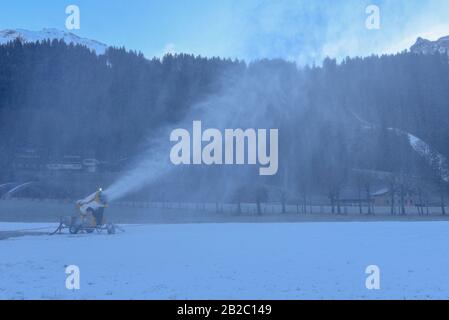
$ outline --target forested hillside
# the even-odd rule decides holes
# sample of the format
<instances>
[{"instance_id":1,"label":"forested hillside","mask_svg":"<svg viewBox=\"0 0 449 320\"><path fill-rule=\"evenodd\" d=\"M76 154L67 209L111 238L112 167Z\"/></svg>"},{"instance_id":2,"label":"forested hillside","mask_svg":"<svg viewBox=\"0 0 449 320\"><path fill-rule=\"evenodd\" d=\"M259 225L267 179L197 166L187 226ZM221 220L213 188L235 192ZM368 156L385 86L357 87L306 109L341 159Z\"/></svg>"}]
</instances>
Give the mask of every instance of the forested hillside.
<instances>
[{"instance_id":1,"label":"forested hillside","mask_svg":"<svg viewBox=\"0 0 449 320\"><path fill-rule=\"evenodd\" d=\"M0 157L3 170L7 169L17 148L28 146L45 149L51 155L77 154L107 161L139 155L140 146L153 138L160 128L166 126L176 127L182 120L193 116L198 105L208 116L210 126L280 128L280 172L269 182L290 190L311 189L329 193L347 183L351 171L355 169L385 171L423 177L435 177L439 174L411 148L408 139L389 129L394 128L408 132L422 139L443 155L449 157L449 64L446 54L423 55L405 52L397 55L347 59L340 64L331 59L325 60L322 66L299 68L293 63L280 60L265 60L248 63L218 58L206 58L187 55L168 55L161 59L148 60L141 54L120 48L110 49L103 55L98 56L85 48L56 41L22 45L19 41L0 46Z\"/></svg>"},{"instance_id":2,"label":"forested hillside","mask_svg":"<svg viewBox=\"0 0 449 320\"><path fill-rule=\"evenodd\" d=\"M50 153L90 155L105 160L110 158L133 154L138 143L149 137L155 128L169 122L174 122L181 118L191 105L219 88L219 75L233 67L243 68L243 65L226 60L198 58L189 55L167 56L161 61L157 59L147 60L140 54L119 49L110 49L106 55L98 56L81 46L68 46L62 42L55 41L39 44L23 44L16 42L0 47L0 99L2 147L11 152L16 147L25 145L48 148Z\"/></svg>"}]
</instances>

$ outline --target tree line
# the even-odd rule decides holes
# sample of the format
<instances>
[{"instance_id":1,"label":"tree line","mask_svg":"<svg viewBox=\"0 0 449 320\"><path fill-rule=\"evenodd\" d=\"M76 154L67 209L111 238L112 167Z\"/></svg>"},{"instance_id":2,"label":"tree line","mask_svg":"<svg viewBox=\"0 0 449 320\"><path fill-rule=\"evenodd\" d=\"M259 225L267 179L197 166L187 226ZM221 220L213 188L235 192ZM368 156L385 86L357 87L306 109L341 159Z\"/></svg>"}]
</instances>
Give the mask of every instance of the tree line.
<instances>
[{"instance_id":1,"label":"tree line","mask_svg":"<svg viewBox=\"0 0 449 320\"><path fill-rule=\"evenodd\" d=\"M449 63L447 55L439 53L427 55L404 52L394 55L347 58L340 63L328 58L319 66L300 67L285 60L262 60L249 63L216 57L208 58L184 54L168 55L162 58L147 59L140 53L120 48L109 48L105 55L98 56L86 48L55 40L26 44L16 41L0 46L0 161L3 175L8 171L17 148L28 146L44 149L48 156L75 154L111 162L139 156L142 145L157 136L161 128L175 126L187 118L207 114L212 126L279 128L279 172L274 178L259 177L251 168L233 169L202 168L182 169L169 175L164 182L173 197L177 199L207 196L211 199L258 202L265 201L273 194L283 203L295 197L302 199L318 194L327 195L338 208L343 188L353 187L369 197L366 180L373 181L379 178L358 174L354 172L387 172L394 177L415 177L420 181L432 181L437 185L446 186L437 168L432 167L413 150L406 136L397 135L391 128L409 132L424 140L445 157L449 157ZM168 197L164 188L157 188L152 197ZM178 188L169 187L172 181Z\"/></svg>"}]
</instances>

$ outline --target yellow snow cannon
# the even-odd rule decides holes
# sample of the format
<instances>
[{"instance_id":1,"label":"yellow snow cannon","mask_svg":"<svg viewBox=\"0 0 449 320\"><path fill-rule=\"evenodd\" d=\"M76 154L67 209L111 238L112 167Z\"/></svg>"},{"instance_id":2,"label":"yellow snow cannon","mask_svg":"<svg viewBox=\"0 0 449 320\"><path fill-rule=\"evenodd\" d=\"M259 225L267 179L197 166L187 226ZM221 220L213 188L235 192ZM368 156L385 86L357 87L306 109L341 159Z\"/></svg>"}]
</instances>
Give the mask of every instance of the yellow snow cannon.
<instances>
[{"instance_id":1,"label":"yellow snow cannon","mask_svg":"<svg viewBox=\"0 0 449 320\"><path fill-rule=\"evenodd\" d=\"M107 201L102 189L100 188L99 190L85 198L77 201L77 206L80 213L81 217L85 217L92 216L95 220L96 225L102 225L103 223L104 209L107 208Z\"/></svg>"},{"instance_id":2,"label":"yellow snow cannon","mask_svg":"<svg viewBox=\"0 0 449 320\"><path fill-rule=\"evenodd\" d=\"M104 211L108 205L106 196L101 188L99 190L83 199L77 201L76 203L79 214L78 216L67 217L61 218L60 225L56 231L52 234L61 233L63 229L68 228L71 234L76 234L80 232L93 233L95 230L100 233L105 230L106 230L108 234L115 234L116 228L115 224L107 223L104 216Z\"/></svg>"}]
</instances>

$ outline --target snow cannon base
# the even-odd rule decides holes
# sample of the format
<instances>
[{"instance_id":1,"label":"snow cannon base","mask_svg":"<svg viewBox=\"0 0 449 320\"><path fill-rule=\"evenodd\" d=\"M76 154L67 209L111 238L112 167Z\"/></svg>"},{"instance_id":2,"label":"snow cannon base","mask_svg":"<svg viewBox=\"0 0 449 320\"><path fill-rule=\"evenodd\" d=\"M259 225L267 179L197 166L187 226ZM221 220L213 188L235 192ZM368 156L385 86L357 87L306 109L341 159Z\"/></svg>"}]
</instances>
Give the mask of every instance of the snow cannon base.
<instances>
[{"instance_id":1,"label":"snow cannon base","mask_svg":"<svg viewBox=\"0 0 449 320\"><path fill-rule=\"evenodd\" d=\"M111 223L100 224L96 224L95 220L89 219L84 219L78 216L68 216L60 218L60 223L58 227L51 235L62 234L64 230L68 230L70 234L89 233L89 234L94 232L101 233L104 231L111 235L116 233L117 226Z\"/></svg>"}]
</instances>

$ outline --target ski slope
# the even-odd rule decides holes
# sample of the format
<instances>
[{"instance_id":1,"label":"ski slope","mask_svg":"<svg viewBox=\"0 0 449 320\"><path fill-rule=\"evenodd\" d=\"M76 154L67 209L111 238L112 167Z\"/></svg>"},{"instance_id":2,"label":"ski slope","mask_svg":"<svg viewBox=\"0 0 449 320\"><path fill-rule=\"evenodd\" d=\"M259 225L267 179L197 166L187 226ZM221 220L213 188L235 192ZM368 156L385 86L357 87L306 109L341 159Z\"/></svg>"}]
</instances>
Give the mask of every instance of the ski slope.
<instances>
[{"instance_id":1,"label":"ski slope","mask_svg":"<svg viewBox=\"0 0 449 320\"><path fill-rule=\"evenodd\" d=\"M449 168L447 167L448 159L427 143L425 141L410 133L396 128L388 128L388 130L394 132L396 135L406 137L409 143L413 150L425 160L430 167L436 170L443 181L449 182ZM375 130L376 126L363 119L355 113L351 112L352 115L363 125L363 129L368 130Z\"/></svg>"},{"instance_id":2,"label":"ski slope","mask_svg":"<svg viewBox=\"0 0 449 320\"><path fill-rule=\"evenodd\" d=\"M126 232L111 236L103 234L17 237L0 241L0 299L374 299L449 299L449 222L398 222L346 223L239 224L125 225ZM65 288L66 265L77 265L80 269L81 289L74 292ZM365 268L370 265L379 265L381 290L371 291L365 288ZM46 225L0 223L0 232L7 230L43 229Z\"/></svg>"}]
</instances>

